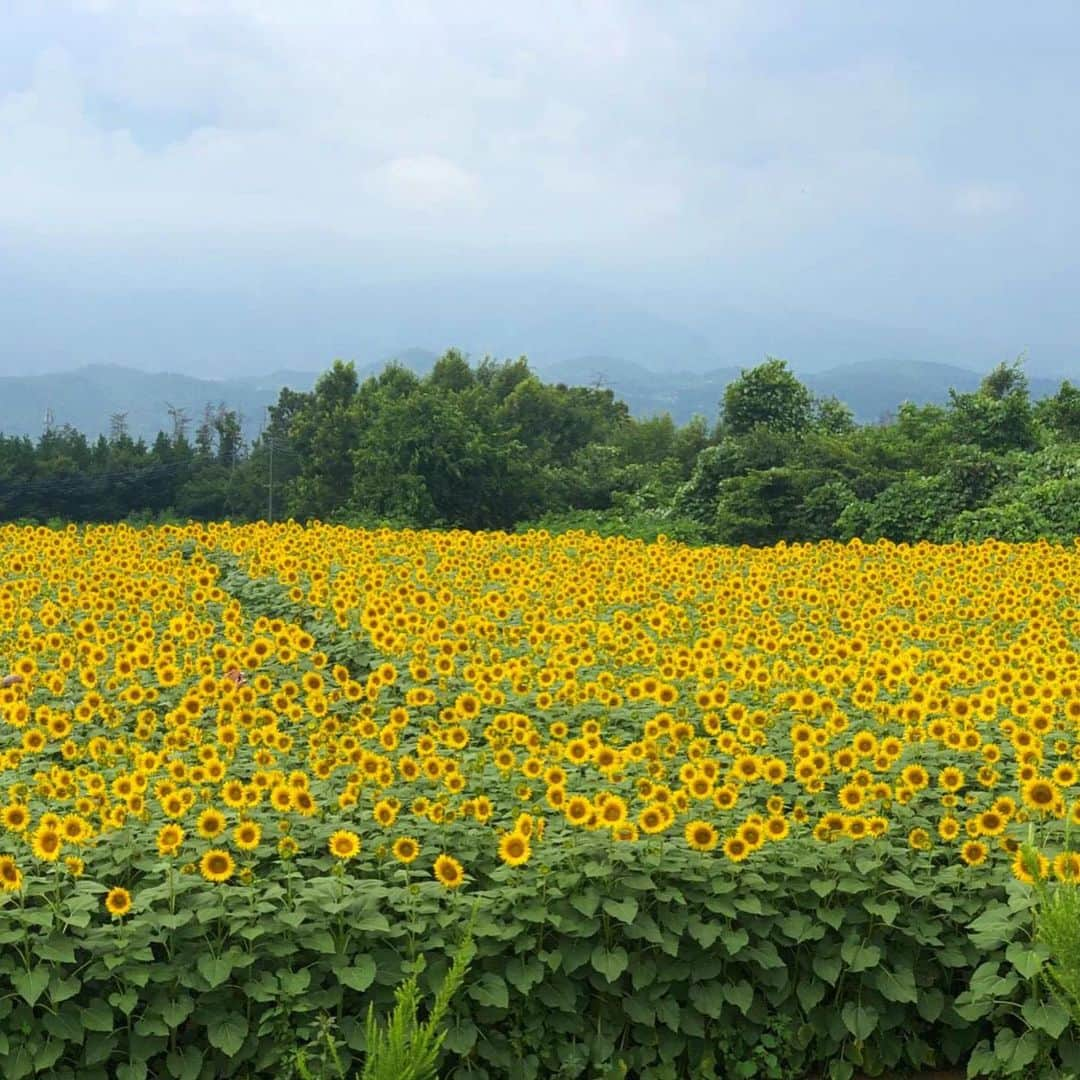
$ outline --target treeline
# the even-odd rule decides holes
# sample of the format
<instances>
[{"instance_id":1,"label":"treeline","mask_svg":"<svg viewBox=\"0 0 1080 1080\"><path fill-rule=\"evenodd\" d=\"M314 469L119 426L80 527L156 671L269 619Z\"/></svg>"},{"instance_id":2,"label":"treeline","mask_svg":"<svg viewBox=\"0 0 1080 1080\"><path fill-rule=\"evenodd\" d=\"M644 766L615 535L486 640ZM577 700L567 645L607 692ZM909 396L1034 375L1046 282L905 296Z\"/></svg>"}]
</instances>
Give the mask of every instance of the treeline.
<instances>
[{"instance_id":1,"label":"treeline","mask_svg":"<svg viewBox=\"0 0 1080 1080\"><path fill-rule=\"evenodd\" d=\"M536 524L555 529L577 526L650 537L660 533L694 542L766 544L817 539L963 540L980 538L1069 540L1080 534L1080 390L1065 381L1055 396L1032 402L1021 363L1000 364L973 393L953 393L945 406L902 404L887 422L860 426L837 399L816 399L779 359L749 369L727 387L714 424L700 417L680 427L667 416L635 419L609 389L544 384L521 360L472 364L452 350L424 378L396 365L360 383L352 364L335 363L306 394L283 389L266 429L252 444L243 444L238 417L227 409L208 410L191 440L183 429L161 434L149 445L118 432L91 443L70 427L48 432L38 440L0 437L0 515L5 519L94 521L287 517L417 527L513 528Z\"/></svg>"}]
</instances>

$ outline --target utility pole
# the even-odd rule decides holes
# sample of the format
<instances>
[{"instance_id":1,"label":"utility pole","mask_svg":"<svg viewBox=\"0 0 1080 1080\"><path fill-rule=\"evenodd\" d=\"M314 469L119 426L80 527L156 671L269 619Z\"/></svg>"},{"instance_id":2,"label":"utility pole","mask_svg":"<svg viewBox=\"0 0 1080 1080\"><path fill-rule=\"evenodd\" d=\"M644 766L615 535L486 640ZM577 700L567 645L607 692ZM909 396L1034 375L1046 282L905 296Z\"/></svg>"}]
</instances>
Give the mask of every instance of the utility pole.
<instances>
[{"instance_id":1,"label":"utility pole","mask_svg":"<svg viewBox=\"0 0 1080 1080\"><path fill-rule=\"evenodd\" d=\"M173 406L170 402L166 402L167 411L172 421L173 428L172 437L173 444L177 445L186 438L186 429L189 422L188 411L186 408L178 408Z\"/></svg>"}]
</instances>

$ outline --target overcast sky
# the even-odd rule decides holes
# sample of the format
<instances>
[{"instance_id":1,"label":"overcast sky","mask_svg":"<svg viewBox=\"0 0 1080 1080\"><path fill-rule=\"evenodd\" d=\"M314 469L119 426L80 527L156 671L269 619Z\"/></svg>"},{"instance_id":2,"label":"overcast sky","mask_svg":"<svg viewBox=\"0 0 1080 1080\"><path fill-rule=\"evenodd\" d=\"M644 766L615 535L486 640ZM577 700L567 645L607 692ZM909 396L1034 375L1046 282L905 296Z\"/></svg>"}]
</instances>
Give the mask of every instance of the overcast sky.
<instances>
[{"instance_id":1,"label":"overcast sky","mask_svg":"<svg viewBox=\"0 0 1080 1080\"><path fill-rule=\"evenodd\" d=\"M296 306L297 327L321 319L320 297L349 282L423 283L416 309L467 274L579 285L715 336L715 303L758 313L804 312L962 339L1080 344L1076 315L1080 171L1080 4L1069 2L744 2L463 0L456 4L344 0L0 0L0 286L0 365L7 371L31 369L39 345L54 365L76 358L41 313L100 302L105 312L183 293L248 296L253 283ZM109 318L77 327L94 359L109 351ZM207 352L204 331L181 323L194 351ZM419 333L396 344L437 345Z\"/></svg>"}]
</instances>

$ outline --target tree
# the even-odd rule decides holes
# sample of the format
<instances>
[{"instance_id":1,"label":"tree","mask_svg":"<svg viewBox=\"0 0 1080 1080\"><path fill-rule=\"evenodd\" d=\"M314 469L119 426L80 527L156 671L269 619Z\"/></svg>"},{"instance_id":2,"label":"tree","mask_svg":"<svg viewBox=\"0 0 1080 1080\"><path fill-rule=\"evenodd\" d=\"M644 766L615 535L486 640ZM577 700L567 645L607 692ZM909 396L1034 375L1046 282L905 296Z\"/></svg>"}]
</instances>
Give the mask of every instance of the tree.
<instances>
[{"instance_id":1,"label":"tree","mask_svg":"<svg viewBox=\"0 0 1080 1080\"><path fill-rule=\"evenodd\" d=\"M1042 400L1036 408L1037 414L1060 440L1071 442L1080 441L1080 388L1074 387L1070 381L1064 380L1054 396Z\"/></svg>"},{"instance_id":2,"label":"tree","mask_svg":"<svg viewBox=\"0 0 1080 1080\"><path fill-rule=\"evenodd\" d=\"M299 473L289 486L287 505L290 513L300 517L325 517L346 502L353 485L353 454L359 442L359 427L354 409L358 386L355 365L338 360L318 380L310 395L296 405L290 419L288 433L298 461Z\"/></svg>"},{"instance_id":3,"label":"tree","mask_svg":"<svg viewBox=\"0 0 1080 1080\"><path fill-rule=\"evenodd\" d=\"M991 452L1005 452L1012 449L1031 450L1038 444L1035 416L1029 397L1027 382L1017 362L1011 365L1000 364L983 381L978 392L962 394L950 389L951 422L957 441L969 443Z\"/></svg>"},{"instance_id":4,"label":"tree","mask_svg":"<svg viewBox=\"0 0 1080 1080\"><path fill-rule=\"evenodd\" d=\"M766 362L748 370L743 370L740 376L725 389L721 410L721 428L725 434L739 436L747 434L759 426L784 434L801 434L810 427L813 415L813 396L788 368L786 361L770 357Z\"/></svg>"}]
</instances>

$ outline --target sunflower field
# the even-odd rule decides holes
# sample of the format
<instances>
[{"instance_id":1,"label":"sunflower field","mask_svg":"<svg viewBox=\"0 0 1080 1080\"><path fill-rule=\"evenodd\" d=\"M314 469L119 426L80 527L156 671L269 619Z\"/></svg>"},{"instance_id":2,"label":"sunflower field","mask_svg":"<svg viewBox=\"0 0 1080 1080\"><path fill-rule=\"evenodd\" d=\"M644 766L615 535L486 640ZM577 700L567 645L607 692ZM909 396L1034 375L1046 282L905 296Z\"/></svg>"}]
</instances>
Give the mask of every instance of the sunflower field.
<instances>
[{"instance_id":1,"label":"sunflower field","mask_svg":"<svg viewBox=\"0 0 1080 1080\"><path fill-rule=\"evenodd\" d=\"M295 524L0 529L0 1075L198 1079L285 1075L290 1053L331 1020L346 1063L362 1056L367 1007L386 1008L404 977L436 989L467 927L477 951L443 1045L446 1077L848 1077L960 1064L970 1075L1077 1076L1080 1045L1041 976L1046 950L1032 940L1033 877L1018 848L1034 842L1042 877L1071 884L1080 874L1069 834L1080 822L1080 546L826 544L729 549L568 535L360 530Z\"/></svg>"}]
</instances>

